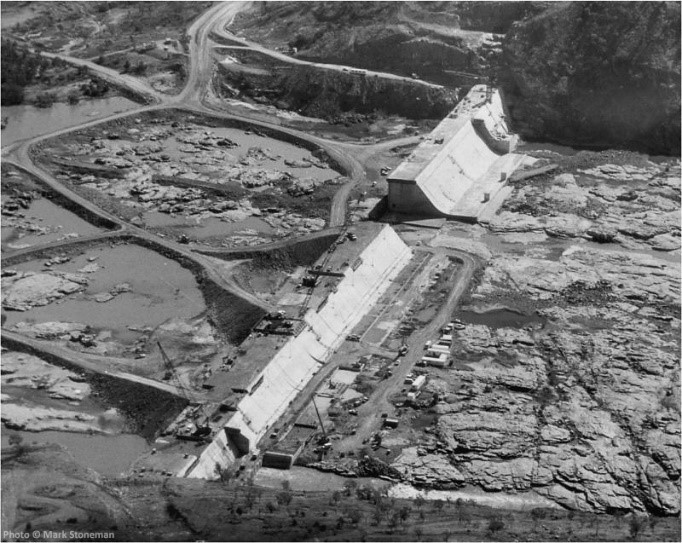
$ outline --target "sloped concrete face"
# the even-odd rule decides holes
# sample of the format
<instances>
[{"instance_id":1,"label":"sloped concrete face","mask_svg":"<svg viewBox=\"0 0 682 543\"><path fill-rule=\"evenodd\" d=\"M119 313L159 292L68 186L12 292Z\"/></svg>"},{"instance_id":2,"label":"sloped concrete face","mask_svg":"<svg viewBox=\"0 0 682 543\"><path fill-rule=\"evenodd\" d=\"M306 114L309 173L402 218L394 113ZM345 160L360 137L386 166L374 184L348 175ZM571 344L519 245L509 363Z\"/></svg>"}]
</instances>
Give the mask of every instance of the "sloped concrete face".
<instances>
[{"instance_id":1,"label":"sloped concrete face","mask_svg":"<svg viewBox=\"0 0 682 543\"><path fill-rule=\"evenodd\" d=\"M475 221L487 203L504 185L510 174L525 161L523 156L511 153L515 147L517 138L509 133L504 117L502 102L498 90L486 96L485 87L480 85L474 87L458 106L404 162L389 175L388 211L414 215L448 217Z\"/></svg>"},{"instance_id":2,"label":"sloped concrete face","mask_svg":"<svg viewBox=\"0 0 682 543\"><path fill-rule=\"evenodd\" d=\"M331 354L344 340L346 336L372 308L412 256L412 252L391 227L386 224L360 254L361 264L354 269L348 267L335 291L331 292L325 301L316 308L309 309L304 318L307 327L298 335L290 339L273 357L262 373L262 383L239 403L237 411L227 424L227 434L239 434L241 439L247 439L251 449L265 435ZM188 477L213 478L217 477L216 466L228 466L233 463L238 454L236 445L225 432L220 432L216 439L204 450Z\"/></svg>"}]
</instances>

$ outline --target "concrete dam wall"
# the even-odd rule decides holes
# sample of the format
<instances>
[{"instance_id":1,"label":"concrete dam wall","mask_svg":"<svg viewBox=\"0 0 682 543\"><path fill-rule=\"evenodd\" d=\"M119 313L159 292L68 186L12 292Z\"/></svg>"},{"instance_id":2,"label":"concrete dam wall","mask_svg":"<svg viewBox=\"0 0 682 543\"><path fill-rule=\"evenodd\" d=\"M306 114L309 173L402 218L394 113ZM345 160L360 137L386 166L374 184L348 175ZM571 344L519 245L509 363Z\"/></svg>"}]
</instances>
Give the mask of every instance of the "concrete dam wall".
<instances>
[{"instance_id":1,"label":"concrete dam wall","mask_svg":"<svg viewBox=\"0 0 682 543\"><path fill-rule=\"evenodd\" d=\"M202 453L187 476L198 478L216 478L216 466L229 466L239 456L253 450L258 442L276 422L290 404L343 341L347 335L371 309L412 256L412 252L389 226L384 226L360 254L356 265L347 267L341 280L321 303L307 311L303 318L306 327L296 336L289 339L275 354L260 374L254 377L255 387L240 400L236 412L227 423L224 431L219 432L214 440Z\"/></svg>"},{"instance_id":2,"label":"concrete dam wall","mask_svg":"<svg viewBox=\"0 0 682 543\"><path fill-rule=\"evenodd\" d=\"M479 85L472 88L468 95L413 152L410 156L389 175L388 211L414 215L448 217L475 221L482 211L487 201L503 187L509 175L525 161L527 157L512 153L518 139L510 133L505 121L502 102L498 90L488 93L485 86Z\"/></svg>"}]
</instances>

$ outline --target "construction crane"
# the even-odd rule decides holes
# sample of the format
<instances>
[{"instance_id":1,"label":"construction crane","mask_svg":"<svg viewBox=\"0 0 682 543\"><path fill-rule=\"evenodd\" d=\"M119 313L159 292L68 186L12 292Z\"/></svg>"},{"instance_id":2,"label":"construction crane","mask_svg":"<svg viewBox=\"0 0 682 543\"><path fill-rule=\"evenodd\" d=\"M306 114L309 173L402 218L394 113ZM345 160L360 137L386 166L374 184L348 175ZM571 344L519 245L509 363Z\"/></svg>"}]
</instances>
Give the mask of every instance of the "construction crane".
<instances>
[{"instance_id":1,"label":"construction crane","mask_svg":"<svg viewBox=\"0 0 682 543\"><path fill-rule=\"evenodd\" d=\"M299 317L303 317L308 309L315 288L314 284L309 287L305 298L299 310ZM320 266L320 269L326 269L328 263L332 256L333 251L336 249L336 241L330 247L327 252L323 261ZM347 234L349 226L348 224L344 224L337 239L338 240L344 238Z\"/></svg>"},{"instance_id":2,"label":"construction crane","mask_svg":"<svg viewBox=\"0 0 682 543\"><path fill-rule=\"evenodd\" d=\"M315 400L315 396L313 395L312 399L312 403L313 405L318 418L323 435L323 439L325 443L328 441L328 437L325 429L324 424L316 404Z\"/></svg>"},{"instance_id":3,"label":"construction crane","mask_svg":"<svg viewBox=\"0 0 682 543\"><path fill-rule=\"evenodd\" d=\"M197 403L190 392L180 379L175 368L167 354L158 340L157 342L166 370L163 380L171 380L180 393L180 395L190 403Z\"/></svg>"}]
</instances>

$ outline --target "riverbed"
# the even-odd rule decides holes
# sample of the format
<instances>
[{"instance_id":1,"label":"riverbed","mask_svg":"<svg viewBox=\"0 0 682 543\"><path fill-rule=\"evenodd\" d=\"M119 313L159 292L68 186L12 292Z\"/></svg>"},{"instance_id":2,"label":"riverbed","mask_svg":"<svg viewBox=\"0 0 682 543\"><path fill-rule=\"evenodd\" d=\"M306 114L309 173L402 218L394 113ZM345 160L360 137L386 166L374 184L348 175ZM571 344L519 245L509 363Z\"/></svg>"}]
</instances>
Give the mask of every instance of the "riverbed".
<instances>
[{"instance_id":1,"label":"riverbed","mask_svg":"<svg viewBox=\"0 0 682 543\"><path fill-rule=\"evenodd\" d=\"M138 332L131 331L128 327L153 328L172 318L192 318L205 311L206 306L193 274L176 262L148 249L132 244L112 247L97 247L86 251L68 262L52 266L51 269L64 272L78 272L90 265L95 271L83 274L90 280L84 292L74 294L45 306L34 307L25 312L8 311L6 326L10 327L19 321L40 322L59 321L85 323L96 329L110 330L114 338L127 343L138 338ZM107 302L97 302L93 296L109 292L122 283L128 283L130 291L120 293ZM13 267L21 271L39 271L41 261L30 261Z\"/></svg>"}]
</instances>

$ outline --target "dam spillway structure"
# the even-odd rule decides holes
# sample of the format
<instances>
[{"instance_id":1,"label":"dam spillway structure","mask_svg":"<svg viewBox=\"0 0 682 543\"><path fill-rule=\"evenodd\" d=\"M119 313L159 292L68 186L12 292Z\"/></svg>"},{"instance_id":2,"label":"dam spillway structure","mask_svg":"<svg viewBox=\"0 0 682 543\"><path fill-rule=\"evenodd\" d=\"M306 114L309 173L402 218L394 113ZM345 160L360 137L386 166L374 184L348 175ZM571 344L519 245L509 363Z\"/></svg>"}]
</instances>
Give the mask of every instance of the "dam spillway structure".
<instances>
[{"instance_id":1,"label":"dam spillway structure","mask_svg":"<svg viewBox=\"0 0 682 543\"><path fill-rule=\"evenodd\" d=\"M476 223L483 213L494 212L503 200L503 190L510 175L521 166L532 163L533 159L514 152L519 137L510 133L506 123L501 96L498 90L489 88L484 85L476 85L457 106L431 133L388 177L388 212L427 218L447 218Z\"/></svg>"},{"instance_id":2,"label":"dam spillway structure","mask_svg":"<svg viewBox=\"0 0 682 543\"><path fill-rule=\"evenodd\" d=\"M266 323L258 326L240 346L239 354L226 371L214 374L209 381L209 401L214 407L202 416L209 421L211 440L198 454L187 455L173 474L193 478L215 479L218 469L230 467L241 457L255 451L260 440L271 431L289 406L345 339L347 335L373 307L412 257L412 251L390 226L375 223L352 226L346 242L334 244L307 272L318 275L317 286L311 290L291 289L283 294L278 303L283 315L271 315L272 323L283 321L291 324L289 334L267 333L265 329L278 330L285 326ZM179 427L187 422L177 421Z\"/></svg>"}]
</instances>

